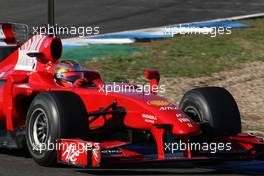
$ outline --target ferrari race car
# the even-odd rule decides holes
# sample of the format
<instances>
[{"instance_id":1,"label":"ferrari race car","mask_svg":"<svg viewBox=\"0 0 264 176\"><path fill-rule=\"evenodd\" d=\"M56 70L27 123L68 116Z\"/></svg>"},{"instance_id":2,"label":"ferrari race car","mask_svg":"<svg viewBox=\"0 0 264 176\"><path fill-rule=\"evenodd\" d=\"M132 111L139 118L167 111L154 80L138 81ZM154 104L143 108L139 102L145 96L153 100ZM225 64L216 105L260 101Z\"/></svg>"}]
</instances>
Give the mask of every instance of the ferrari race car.
<instances>
[{"instance_id":1,"label":"ferrari race car","mask_svg":"<svg viewBox=\"0 0 264 176\"><path fill-rule=\"evenodd\" d=\"M109 164L141 162L155 162L168 161L172 162L182 160L203 160L218 159L225 160L254 159L263 155L264 139L250 134L241 132L241 122L238 107L232 95L225 88L215 87L205 87L195 88L185 93L178 107L164 98L157 95L156 91L160 78L159 72L153 70L145 71L145 77L149 82L150 94L143 89L136 92L131 90L139 85L120 83L123 88L116 91L111 91L114 85L103 81L98 72L91 70L78 71L83 73L88 82L85 86L77 87L67 87L57 84L54 74L54 67L59 61L62 51L62 44L60 38L56 36L49 36L35 35L22 44L17 42L12 23L1 23L0 28L0 132L0 147L11 149L27 148L34 160L41 165L48 166L58 163L63 163L83 167L96 167Z\"/></svg>"}]
</instances>

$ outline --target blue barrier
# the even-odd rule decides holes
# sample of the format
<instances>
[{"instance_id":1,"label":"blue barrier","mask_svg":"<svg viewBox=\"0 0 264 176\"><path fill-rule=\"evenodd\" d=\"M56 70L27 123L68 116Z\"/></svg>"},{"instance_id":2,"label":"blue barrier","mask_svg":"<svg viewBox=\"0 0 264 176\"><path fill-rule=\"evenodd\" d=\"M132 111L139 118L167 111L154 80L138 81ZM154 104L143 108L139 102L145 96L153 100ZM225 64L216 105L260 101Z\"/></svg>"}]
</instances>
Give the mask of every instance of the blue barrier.
<instances>
[{"instance_id":1,"label":"blue barrier","mask_svg":"<svg viewBox=\"0 0 264 176\"><path fill-rule=\"evenodd\" d=\"M144 31L142 28L141 32L135 32L130 31L126 33L122 32L123 33L105 34L104 34L96 36L91 37L91 38L96 39L108 39L112 38L121 39L125 38L142 39L154 39L169 38L172 36L169 34L162 34L163 31L160 30L159 33L162 33L160 34L156 34L144 32ZM164 28L167 27L191 27L201 28L206 27L210 28L214 27L218 28L221 27L226 28L228 27L232 29L235 29L246 28L250 26L239 22L226 20L224 21L209 21L205 22L189 23L173 25L164 26Z\"/></svg>"},{"instance_id":2,"label":"blue barrier","mask_svg":"<svg viewBox=\"0 0 264 176\"><path fill-rule=\"evenodd\" d=\"M156 34L140 33L118 33L114 34L105 34L91 37L91 38L96 39L106 39L115 38L122 39L126 38L141 39L155 39L166 38L170 38L171 36L172 35L164 34Z\"/></svg>"}]
</instances>

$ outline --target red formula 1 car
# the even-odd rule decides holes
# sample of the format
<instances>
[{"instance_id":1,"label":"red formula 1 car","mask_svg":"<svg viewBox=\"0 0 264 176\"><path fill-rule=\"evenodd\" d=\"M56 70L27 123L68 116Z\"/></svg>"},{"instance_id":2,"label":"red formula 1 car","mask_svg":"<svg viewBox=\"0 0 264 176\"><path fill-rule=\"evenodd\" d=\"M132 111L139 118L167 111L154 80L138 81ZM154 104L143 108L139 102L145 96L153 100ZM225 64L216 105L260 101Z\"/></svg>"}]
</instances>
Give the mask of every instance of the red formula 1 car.
<instances>
[{"instance_id":1,"label":"red formula 1 car","mask_svg":"<svg viewBox=\"0 0 264 176\"><path fill-rule=\"evenodd\" d=\"M41 165L48 166L58 162L85 167L95 167L106 164L134 162L191 160L216 159L231 160L236 159L254 159L263 154L264 139L251 134L241 133L241 122L238 108L234 99L230 93L223 88L211 87L196 88L189 91L184 95L179 107L165 99L157 95L153 89L157 89L160 77L158 71L150 70L145 72L145 78L149 80L150 94L144 88L140 91L130 91L137 90L138 85L124 84L106 84L96 71L81 71L88 82L84 87L65 87L58 84L54 78L54 67L59 61L62 51L61 40L57 37L36 35L22 44L17 43L14 30L11 24L0 24L0 75L0 146L12 149L17 148L27 147L34 160ZM112 91L115 85L123 86L117 91Z\"/></svg>"}]
</instances>

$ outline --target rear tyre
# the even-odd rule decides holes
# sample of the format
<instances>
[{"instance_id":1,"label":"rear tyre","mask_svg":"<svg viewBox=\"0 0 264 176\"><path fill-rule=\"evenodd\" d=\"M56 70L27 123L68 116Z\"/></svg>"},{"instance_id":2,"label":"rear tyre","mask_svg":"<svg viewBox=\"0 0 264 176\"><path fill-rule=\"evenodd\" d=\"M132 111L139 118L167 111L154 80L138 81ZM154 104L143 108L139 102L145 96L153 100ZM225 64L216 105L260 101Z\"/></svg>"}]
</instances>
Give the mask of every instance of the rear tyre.
<instances>
[{"instance_id":1,"label":"rear tyre","mask_svg":"<svg viewBox=\"0 0 264 176\"><path fill-rule=\"evenodd\" d=\"M35 97L30 106L27 115L27 119L26 123L27 127L26 132L26 138L28 149L31 155L36 162L41 165L46 166L50 166L56 163L56 145L57 139L64 138L84 138L88 129L88 125L87 112L85 107L80 97L74 93L63 91L54 91L50 92L41 93Z\"/></svg>"},{"instance_id":2,"label":"rear tyre","mask_svg":"<svg viewBox=\"0 0 264 176\"><path fill-rule=\"evenodd\" d=\"M219 87L203 87L201 88L196 88L189 91L185 94L180 103L179 107L191 118L195 121L200 123L203 133L208 136L217 137L230 136L235 135L241 132L241 125L240 114L236 103L233 97L226 89Z\"/></svg>"}]
</instances>

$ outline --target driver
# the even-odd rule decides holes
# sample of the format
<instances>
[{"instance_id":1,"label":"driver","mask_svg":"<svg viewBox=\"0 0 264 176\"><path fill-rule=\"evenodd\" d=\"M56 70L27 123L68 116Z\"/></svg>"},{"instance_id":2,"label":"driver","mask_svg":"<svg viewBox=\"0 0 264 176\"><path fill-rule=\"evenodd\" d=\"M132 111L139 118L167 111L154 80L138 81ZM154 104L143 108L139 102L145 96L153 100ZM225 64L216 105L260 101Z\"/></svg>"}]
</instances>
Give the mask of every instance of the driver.
<instances>
[{"instance_id":1,"label":"driver","mask_svg":"<svg viewBox=\"0 0 264 176\"><path fill-rule=\"evenodd\" d=\"M88 82L86 78L84 78L84 73L82 72L82 68L77 62L70 60L64 60L56 64L54 71L55 71L55 79L56 79L58 84L62 86L69 87L80 87L86 85Z\"/></svg>"}]
</instances>

